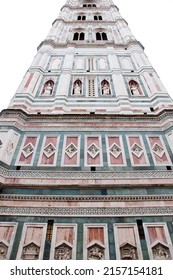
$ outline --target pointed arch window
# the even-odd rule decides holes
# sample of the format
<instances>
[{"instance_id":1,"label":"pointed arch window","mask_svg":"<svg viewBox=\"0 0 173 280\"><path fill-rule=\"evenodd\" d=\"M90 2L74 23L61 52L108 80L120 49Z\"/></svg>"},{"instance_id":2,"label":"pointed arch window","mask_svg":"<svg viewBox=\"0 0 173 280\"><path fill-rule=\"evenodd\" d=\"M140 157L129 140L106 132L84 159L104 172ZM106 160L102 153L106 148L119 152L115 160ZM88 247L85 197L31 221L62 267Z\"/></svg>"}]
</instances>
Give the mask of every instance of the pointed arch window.
<instances>
[{"instance_id":1,"label":"pointed arch window","mask_svg":"<svg viewBox=\"0 0 173 280\"><path fill-rule=\"evenodd\" d=\"M103 41L108 40L107 36L105 32L97 32L96 35L96 40L105 40Z\"/></svg>"},{"instance_id":2,"label":"pointed arch window","mask_svg":"<svg viewBox=\"0 0 173 280\"><path fill-rule=\"evenodd\" d=\"M98 18L95 14L94 19L94 20L98 20Z\"/></svg>"},{"instance_id":3,"label":"pointed arch window","mask_svg":"<svg viewBox=\"0 0 173 280\"><path fill-rule=\"evenodd\" d=\"M80 32L76 32L75 34L74 32L73 41L81 41L85 40L85 33L83 32L78 33Z\"/></svg>"},{"instance_id":4,"label":"pointed arch window","mask_svg":"<svg viewBox=\"0 0 173 280\"><path fill-rule=\"evenodd\" d=\"M78 21L82 20L86 20L86 16L84 15L78 15L77 20L80 20Z\"/></svg>"},{"instance_id":5,"label":"pointed arch window","mask_svg":"<svg viewBox=\"0 0 173 280\"><path fill-rule=\"evenodd\" d=\"M77 18L77 20L81 20L81 16L79 15Z\"/></svg>"},{"instance_id":6,"label":"pointed arch window","mask_svg":"<svg viewBox=\"0 0 173 280\"><path fill-rule=\"evenodd\" d=\"M129 82L129 86L131 94L134 96L144 95L143 94L139 84L134 80L130 80Z\"/></svg>"},{"instance_id":7,"label":"pointed arch window","mask_svg":"<svg viewBox=\"0 0 173 280\"><path fill-rule=\"evenodd\" d=\"M94 20L102 20L102 16L100 15L94 15Z\"/></svg>"},{"instance_id":8,"label":"pointed arch window","mask_svg":"<svg viewBox=\"0 0 173 280\"><path fill-rule=\"evenodd\" d=\"M82 20L86 20L86 16L82 16Z\"/></svg>"},{"instance_id":9,"label":"pointed arch window","mask_svg":"<svg viewBox=\"0 0 173 280\"><path fill-rule=\"evenodd\" d=\"M100 20L102 20L102 16L99 15L98 18Z\"/></svg>"},{"instance_id":10,"label":"pointed arch window","mask_svg":"<svg viewBox=\"0 0 173 280\"><path fill-rule=\"evenodd\" d=\"M76 41L79 39L79 33L78 32L74 33L74 35L73 40Z\"/></svg>"},{"instance_id":11,"label":"pointed arch window","mask_svg":"<svg viewBox=\"0 0 173 280\"><path fill-rule=\"evenodd\" d=\"M53 91L54 83L52 80L48 80L44 85L42 93L42 95L47 96L51 96Z\"/></svg>"}]
</instances>

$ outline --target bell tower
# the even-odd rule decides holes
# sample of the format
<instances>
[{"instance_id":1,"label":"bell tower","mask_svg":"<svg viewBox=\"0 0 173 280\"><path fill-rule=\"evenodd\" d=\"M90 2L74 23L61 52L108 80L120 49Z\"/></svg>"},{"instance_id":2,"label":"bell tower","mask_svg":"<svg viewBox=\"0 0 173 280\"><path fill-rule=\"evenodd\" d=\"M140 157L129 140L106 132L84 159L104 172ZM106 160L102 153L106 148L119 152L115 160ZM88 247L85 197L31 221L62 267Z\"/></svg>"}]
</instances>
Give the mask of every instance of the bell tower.
<instances>
[{"instance_id":1,"label":"bell tower","mask_svg":"<svg viewBox=\"0 0 173 280\"><path fill-rule=\"evenodd\" d=\"M0 245L3 249L0 259L86 259L90 260L117 259L173 259L173 225L172 221L173 211L173 102L145 53L143 45L135 38L126 21L121 15L117 6L110 0L66 0L57 18L53 21L51 29L44 41L40 43L33 61L23 78L8 108L2 111L0 115L1 126L0 131Z\"/></svg>"}]
</instances>

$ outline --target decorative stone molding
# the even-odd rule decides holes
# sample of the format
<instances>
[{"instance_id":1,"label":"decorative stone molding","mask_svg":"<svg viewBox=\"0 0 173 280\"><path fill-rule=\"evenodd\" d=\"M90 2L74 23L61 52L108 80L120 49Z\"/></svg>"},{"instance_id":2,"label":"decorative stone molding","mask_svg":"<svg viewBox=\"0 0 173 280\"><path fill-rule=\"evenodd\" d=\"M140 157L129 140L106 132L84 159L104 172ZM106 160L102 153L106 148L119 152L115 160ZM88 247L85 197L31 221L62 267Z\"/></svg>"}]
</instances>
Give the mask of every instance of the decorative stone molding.
<instances>
[{"instance_id":1,"label":"decorative stone molding","mask_svg":"<svg viewBox=\"0 0 173 280\"><path fill-rule=\"evenodd\" d=\"M89 202L98 201L106 201L119 202L124 201L122 202L131 201L173 201L173 195L110 195L112 196L106 195L107 196L102 195L102 196L93 195L87 196L89 195L75 195L71 196L65 195L23 195L7 194L4 194L0 195L0 201L48 201L53 202L58 201L56 202L67 201L73 201L77 202L84 201L84 202L91 201Z\"/></svg>"},{"instance_id":2,"label":"decorative stone molding","mask_svg":"<svg viewBox=\"0 0 173 280\"><path fill-rule=\"evenodd\" d=\"M173 171L160 171L162 170L154 171L156 170L150 171L137 171L111 172L107 171L99 172L73 171L74 172L66 171L50 171L46 170L44 171L40 170L34 171L36 170L28 171L26 170L22 171L8 170L2 167L0 167L0 175L7 178L33 178L50 179L48 178L55 179L95 179L93 180L100 179L135 179L142 178L151 179L158 178L156 179L163 178L169 178L169 179L173 178Z\"/></svg>"},{"instance_id":3,"label":"decorative stone molding","mask_svg":"<svg viewBox=\"0 0 173 280\"><path fill-rule=\"evenodd\" d=\"M173 207L128 207L124 208L120 207L111 207L107 208L97 207L87 208L77 207L73 208L67 207L69 208L62 207L58 208L54 207L45 207L41 208L37 207L8 207L2 206L4 207L0 207L0 213L2 216L6 216L10 215L15 216L55 216L60 217L79 216L83 217L83 216L87 217L88 216L95 217L100 216L111 217L118 216L116 217L123 216L135 216L139 215L144 216L149 216L153 215L158 216L172 216L173 214Z\"/></svg>"}]
</instances>

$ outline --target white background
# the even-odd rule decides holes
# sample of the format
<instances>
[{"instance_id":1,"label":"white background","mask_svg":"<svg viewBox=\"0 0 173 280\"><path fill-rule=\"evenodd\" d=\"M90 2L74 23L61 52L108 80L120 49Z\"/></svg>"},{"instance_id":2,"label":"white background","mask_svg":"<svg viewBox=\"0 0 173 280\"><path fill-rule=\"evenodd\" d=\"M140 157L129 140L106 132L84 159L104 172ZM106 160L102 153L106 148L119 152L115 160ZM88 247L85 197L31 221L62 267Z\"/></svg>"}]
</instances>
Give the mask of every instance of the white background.
<instances>
[{"instance_id":1,"label":"white background","mask_svg":"<svg viewBox=\"0 0 173 280\"><path fill-rule=\"evenodd\" d=\"M37 47L46 37L51 27L52 22L58 17L60 9L67 2L65 0L1 0L0 7L0 110L7 108L11 98L13 97L25 73L28 69L37 51ZM173 0L114 0L115 5L117 5L120 10L121 15L124 17L137 40L141 42L145 48L145 52L153 66L159 75L169 94L173 97L173 36Z\"/></svg>"}]
</instances>

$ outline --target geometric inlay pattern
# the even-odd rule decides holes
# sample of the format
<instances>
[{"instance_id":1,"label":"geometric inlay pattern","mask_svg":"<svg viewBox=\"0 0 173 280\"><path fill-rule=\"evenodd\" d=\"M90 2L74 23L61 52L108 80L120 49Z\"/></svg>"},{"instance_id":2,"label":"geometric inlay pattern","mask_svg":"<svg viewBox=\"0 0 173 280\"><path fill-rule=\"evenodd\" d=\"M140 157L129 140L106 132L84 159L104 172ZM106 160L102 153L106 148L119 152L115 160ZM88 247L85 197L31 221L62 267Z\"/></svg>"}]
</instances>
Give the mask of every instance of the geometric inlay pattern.
<instances>
[{"instance_id":1,"label":"geometric inlay pattern","mask_svg":"<svg viewBox=\"0 0 173 280\"><path fill-rule=\"evenodd\" d=\"M26 158L30 156L33 152L34 150L34 145L33 147L32 143L28 143L23 149L22 152L25 157Z\"/></svg>"},{"instance_id":2,"label":"geometric inlay pattern","mask_svg":"<svg viewBox=\"0 0 173 280\"><path fill-rule=\"evenodd\" d=\"M143 150L141 146L136 143L134 143L131 149L132 153L137 157L140 158L143 153Z\"/></svg>"},{"instance_id":3,"label":"geometric inlay pattern","mask_svg":"<svg viewBox=\"0 0 173 280\"><path fill-rule=\"evenodd\" d=\"M119 156L122 152L120 147L115 143L113 143L109 149L111 154L116 158L120 157Z\"/></svg>"},{"instance_id":4,"label":"geometric inlay pattern","mask_svg":"<svg viewBox=\"0 0 173 280\"><path fill-rule=\"evenodd\" d=\"M164 154L164 149L157 143L155 143L152 148L154 153L159 157L162 158Z\"/></svg>"},{"instance_id":5,"label":"geometric inlay pattern","mask_svg":"<svg viewBox=\"0 0 173 280\"><path fill-rule=\"evenodd\" d=\"M173 207L169 206L159 207L160 206L154 207L109 207L111 208L94 207L91 208L77 207L72 208L68 207L15 207L3 206L1 207L0 208L0 214L4 216L5 215L19 215L24 216L28 215L33 216L49 216L65 217L74 216L86 216L84 217L91 216L95 217L98 216L106 216L110 217L115 216L120 217L125 215L128 216L132 216L136 217L138 215L148 216L155 215L155 216L168 215L172 216L173 214Z\"/></svg>"},{"instance_id":6,"label":"geometric inlay pattern","mask_svg":"<svg viewBox=\"0 0 173 280\"><path fill-rule=\"evenodd\" d=\"M47 158L49 158L54 154L56 149L52 143L49 143L44 149L44 151L43 151Z\"/></svg>"},{"instance_id":7,"label":"geometric inlay pattern","mask_svg":"<svg viewBox=\"0 0 173 280\"><path fill-rule=\"evenodd\" d=\"M69 156L67 157L72 158L77 152L77 147L72 143L68 145L65 151L65 153Z\"/></svg>"},{"instance_id":8,"label":"geometric inlay pattern","mask_svg":"<svg viewBox=\"0 0 173 280\"><path fill-rule=\"evenodd\" d=\"M87 151L89 154L93 159L99 154L99 150L98 146L94 143L93 143L88 147Z\"/></svg>"}]
</instances>

